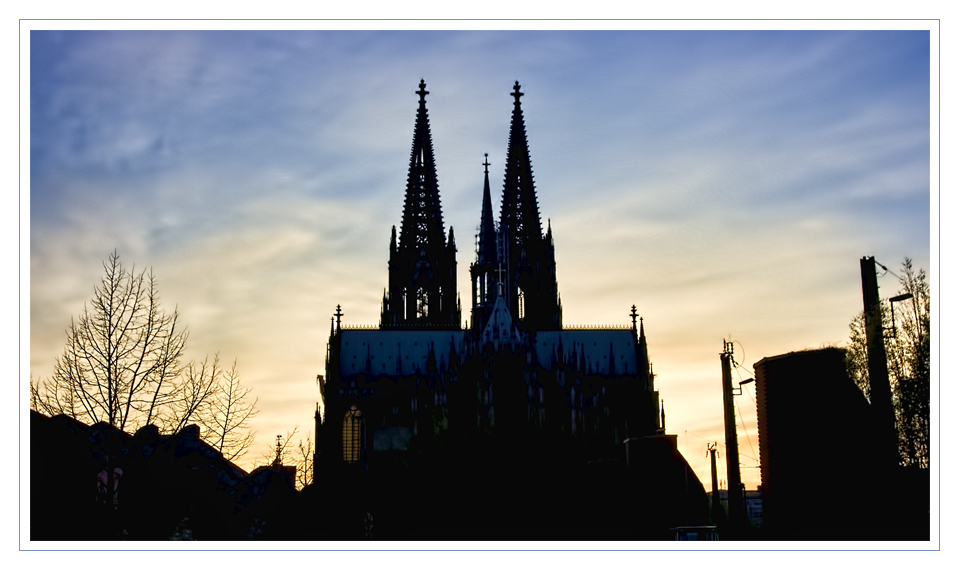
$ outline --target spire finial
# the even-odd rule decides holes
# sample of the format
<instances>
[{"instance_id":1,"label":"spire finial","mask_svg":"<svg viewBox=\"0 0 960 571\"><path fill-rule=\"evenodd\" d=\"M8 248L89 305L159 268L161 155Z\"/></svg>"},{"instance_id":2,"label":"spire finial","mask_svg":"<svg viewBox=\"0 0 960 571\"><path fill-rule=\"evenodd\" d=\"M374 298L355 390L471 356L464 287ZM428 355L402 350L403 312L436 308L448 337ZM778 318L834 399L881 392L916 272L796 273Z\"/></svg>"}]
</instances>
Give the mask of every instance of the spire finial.
<instances>
[{"instance_id":1,"label":"spire finial","mask_svg":"<svg viewBox=\"0 0 960 571\"><path fill-rule=\"evenodd\" d=\"M424 90L426 85L425 82L422 78L419 85L419 89L416 93L420 96L420 103L425 105L425 95L429 94L429 91Z\"/></svg>"},{"instance_id":2,"label":"spire finial","mask_svg":"<svg viewBox=\"0 0 960 571\"><path fill-rule=\"evenodd\" d=\"M484 157L485 157L484 163L482 163L485 168L485 172L484 170L485 175L488 174L488 166L489 168L490 164L488 161L488 153L484 153Z\"/></svg>"},{"instance_id":3,"label":"spire finial","mask_svg":"<svg viewBox=\"0 0 960 571\"><path fill-rule=\"evenodd\" d=\"M633 305L631 309L631 311L630 315L632 319L634 332L636 329L638 313L635 305ZM641 319L641 324L642 322L642 317Z\"/></svg>"},{"instance_id":4,"label":"spire finial","mask_svg":"<svg viewBox=\"0 0 960 571\"><path fill-rule=\"evenodd\" d=\"M343 314L341 310L341 307L338 303L336 310L335 317L336 315L336 331L339 332L341 328L341 318Z\"/></svg>"},{"instance_id":5,"label":"spire finial","mask_svg":"<svg viewBox=\"0 0 960 571\"><path fill-rule=\"evenodd\" d=\"M515 105L519 105L520 101L520 97L524 95L520 90L520 85L518 81L515 81L514 90L511 95L515 98Z\"/></svg>"},{"instance_id":6,"label":"spire finial","mask_svg":"<svg viewBox=\"0 0 960 571\"><path fill-rule=\"evenodd\" d=\"M282 465L282 454L283 450L282 441L282 435L278 434L277 436L276 449L276 455L272 463L273 466L278 466Z\"/></svg>"}]
</instances>

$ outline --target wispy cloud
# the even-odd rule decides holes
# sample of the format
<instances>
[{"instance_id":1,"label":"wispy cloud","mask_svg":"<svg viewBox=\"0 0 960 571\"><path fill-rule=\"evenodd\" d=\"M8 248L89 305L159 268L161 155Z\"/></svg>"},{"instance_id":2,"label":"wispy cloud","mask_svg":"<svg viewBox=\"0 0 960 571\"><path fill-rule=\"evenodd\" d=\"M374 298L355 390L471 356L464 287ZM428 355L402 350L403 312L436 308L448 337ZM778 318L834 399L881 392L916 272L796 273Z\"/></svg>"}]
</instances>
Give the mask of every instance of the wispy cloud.
<instances>
[{"instance_id":1,"label":"wispy cloud","mask_svg":"<svg viewBox=\"0 0 960 571\"><path fill-rule=\"evenodd\" d=\"M930 145L929 36L920 32L33 32L31 39L31 368L37 376L49 375L71 315L77 314L100 276L100 262L116 248L125 262L154 268L167 306L177 306L190 330L190 355L237 359L242 375L261 398L257 429L266 436L310 426L332 309L341 303L350 323L378 322L391 225L399 224L420 78L425 78L445 222L457 230L460 296L469 308L469 270L481 201L483 153L489 153L494 194L501 185L514 82L519 79L542 215L553 227L566 323L625 323L632 304L644 315L658 382L667 403L668 427L720 437L717 355L722 337L734 335L748 349L747 366L765 356L842 340L859 303L858 257L873 254L890 265L906 255L929 268Z\"/></svg>"}]
</instances>

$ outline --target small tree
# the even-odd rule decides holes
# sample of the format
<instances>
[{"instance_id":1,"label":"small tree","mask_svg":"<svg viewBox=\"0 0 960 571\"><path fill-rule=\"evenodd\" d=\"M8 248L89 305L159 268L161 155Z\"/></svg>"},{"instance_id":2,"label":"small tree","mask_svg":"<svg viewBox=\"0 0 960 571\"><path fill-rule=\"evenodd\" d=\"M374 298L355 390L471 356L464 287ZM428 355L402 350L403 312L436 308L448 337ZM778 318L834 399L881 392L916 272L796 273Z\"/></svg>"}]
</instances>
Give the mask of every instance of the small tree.
<instances>
[{"instance_id":1,"label":"small tree","mask_svg":"<svg viewBox=\"0 0 960 571\"><path fill-rule=\"evenodd\" d=\"M260 460L261 465L269 464L291 466L296 467L296 476L295 481L296 487L299 491L313 482L313 469L314 447L312 440L308 435L306 441L299 439L297 445L292 444L299 430L298 426L284 436L278 435L277 441L269 451L261 455Z\"/></svg>"},{"instance_id":2,"label":"small tree","mask_svg":"<svg viewBox=\"0 0 960 571\"><path fill-rule=\"evenodd\" d=\"M926 273L922 270L914 270L910 258L904 261L901 269L899 294L911 294L910 298L894 304L892 314L888 303L880 306L885 332L885 349L888 357L889 379L898 434L901 463L906 466L929 467L930 415L930 292ZM848 370L852 379L870 400L864 319L861 312L851 321L848 351Z\"/></svg>"},{"instance_id":3,"label":"small tree","mask_svg":"<svg viewBox=\"0 0 960 571\"><path fill-rule=\"evenodd\" d=\"M253 445L254 433L249 430L249 421L258 413L256 406L258 399L254 399L252 403L248 402L252 389L241 385L236 360L229 371L220 376L218 368L218 358L215 358L211 369L211 376L217 378L216 388L203 404L199 418L204 428L206 441L212 446L226 459L232 461L240 458ZM206 369L206 361L202 368Z\"/></svg>"},{"instance_id":4,"label":"small tree","mask_svg":"<svg viewBox=\"0 0 960 571\"><path fill-rule=\"evenodd\" d=\"M237 458L253 441L247 422L256 412L256 401L247 405L250 390L240 385L236 365L224 375L217 356L199 363L182 364L187 334L179 323L176 309L170 314L162 310L153 272L126 270L122 265L118 254L114 251L103 264L104 274L89 305L85 304L78 318L70 320L64 354L56 360L53 377L47 381L30 379L31 408L47 415L65 414L87 424L105 422L121 431L133 432L151 423L168 433L176 433L190 423L199 423L206 429L203 437L229 459Z\"/></svg>"},{"instance_id":5,"label":"small tree","mask_svg":"<svg viewBox=\"0 0 960 571\"><path fill-rule=\"evenodd\" d=\"M114 251L103 265L105 274L96 288L90 306L85 305L78 319L71 319L64 354L56 361L52 381L31 386L33 401L37 403L39 411L54 414L62 413L92 424L103 421L122 431L162 421L161 412L176 399L176 381L182 371L181 360L187 336L179 324L176 309L169 315L161 309L155 279L152 273L127 271L122 267L118 254Z\"/></svg>"}]
</instances>

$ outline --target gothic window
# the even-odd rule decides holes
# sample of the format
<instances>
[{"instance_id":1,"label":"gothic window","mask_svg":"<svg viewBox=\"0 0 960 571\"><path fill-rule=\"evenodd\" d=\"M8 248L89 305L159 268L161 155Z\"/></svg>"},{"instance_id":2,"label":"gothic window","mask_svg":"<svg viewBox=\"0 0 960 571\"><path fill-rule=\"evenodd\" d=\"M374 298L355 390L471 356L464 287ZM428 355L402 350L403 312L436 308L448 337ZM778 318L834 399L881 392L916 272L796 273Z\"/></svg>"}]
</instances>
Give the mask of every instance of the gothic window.
<instances>
[{"instance_id":1,"label":"gothic window","mask_svg":"<svg viewBox=\"0 0 960 571\"><path fill-rule=\"evenodd\" d=\"M420 319L426 318L428 314L428 294L426 288L417 288L416 296L417 306L417 318Z\"/></svg>"},{"instance_id":2,"label":"gothic window","mask_svg":"<svg viewBox=\"0 0 960 571\"><path fill-rule=\"evenodd\" d=\"M343 459L348 463L356 463L360 459L362 440L361 436L362 432L362 423L361 412L356 405L351 405L344 415L343 424Z\"/></svg>"},{"instance_id":3,"label":"gothic window","mask_svg":"<svg viewBox=\"0 0 960 571\"><path fill-rule=\"evenodd\" d=\"M518 306L518 317L521 321L524 317L525 313L525 299L524 292L521 288L518 291L518 296L517 300Z\"/></svg>"}]
</instances>

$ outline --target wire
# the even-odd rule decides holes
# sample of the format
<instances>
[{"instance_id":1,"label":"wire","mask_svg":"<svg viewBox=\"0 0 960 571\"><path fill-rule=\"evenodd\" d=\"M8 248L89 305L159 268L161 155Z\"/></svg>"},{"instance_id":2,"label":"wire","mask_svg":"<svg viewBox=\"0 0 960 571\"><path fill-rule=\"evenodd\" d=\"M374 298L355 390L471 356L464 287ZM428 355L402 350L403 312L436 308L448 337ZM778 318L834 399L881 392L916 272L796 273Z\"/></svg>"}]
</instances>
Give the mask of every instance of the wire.
<instances>
[{"instance_id":1,"label":"wire","mask_svg":"<svg viewBox=\"0 0 960 571\"><path fill-rule=\"evenodd\" d=\"M685 434L688 433L698 437L708 442L714 442L713 440L709 439L691 431L685 430L684 429Z\"/></svg>"},{"instance_id":2,"label":"wire","mask_svg":"<svg viewBox=\"0 0 960 571\"><path fill-rule=\"evenodd\" d=\"M737 364L737 369L743 368L745 369L742 364L746 362L745 353L745 349L743 345L737 340L734 340L735 343L740 346L741 349L742 359L738 365Z\"/></svg>"},{"instance_id":3,"label":"wire","mask_svg":"<svg viewBox=\"0 0 960 571\"><path fill-rule=\"evenodd\" d=\"M883 269L885 273L889 273L896 277L897 279L902 281L902 278L897 274L891 270L890 271L887 267L875 260L874 260L876 265Z\"/></svg>"},{"instance_id":4,"label":"wire","mask_svg":"<svg viewBox=\"0 0 960 571\"><path fill-rule=\"evenodd\" d=\"M755 462L759 464L756 453L753 448L751 439L750 438L744 422L742 413L739 408L734 398L734 403L737 409L741 424L743 428L745 436L750 446L753 457L750 458Z\"/></svg>"}]
</instances>

